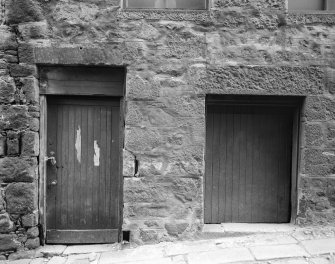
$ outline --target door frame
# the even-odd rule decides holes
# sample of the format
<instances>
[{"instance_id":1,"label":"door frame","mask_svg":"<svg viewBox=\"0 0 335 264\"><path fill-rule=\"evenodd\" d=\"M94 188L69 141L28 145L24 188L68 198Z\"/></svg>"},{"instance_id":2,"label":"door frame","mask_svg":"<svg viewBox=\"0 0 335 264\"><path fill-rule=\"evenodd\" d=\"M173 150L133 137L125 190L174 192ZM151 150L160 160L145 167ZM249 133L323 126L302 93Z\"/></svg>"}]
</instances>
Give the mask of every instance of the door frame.
<instances>
[{"instance_id":1,"label":"door frame","mask_svg":"<svg viewBox=\"0 0 335 264\"><path fill-rule=\"evenodd\" d=\"M208 105L235 105L242 106L240 105L259 106L279 106L293 109L292 144L291 157L291 195L290 204L291 208L290 213L290 223L295 224L296 222L298 207L298 193L300 166L300 157L301 135L302 131L301 126L301 116L303 104L304 104L305 96L296 96L252 95L223 95L207 94L205 102L206 114L206 121L207 119ZM203 190L203 197L205 199L206 179L206 175L204 175ZM205 217L204 208L205 200L203 202L203 222ZM207 148L207 142L205 142L205 148Z\"/></svg>"},{"instance_id":2,"label":"door frame","mask_svg":"<svg viewBox=\"0 0 335 264\"><path fill-rule=\"evenodd\" d=\"M75 96L79 94L64 94L64 92L57 92L57 89L50 92L47 91L45 82L42 77L39 80L40 93L39 100L40 111L39 150L39 163L38 196L38 204L39 226L41 246L46 244L46 205L46 192L47 164L46 166L47 158L47 105L48 107L47 101L48 95ZM87 97L100 97L105 98L106 96L111 97L116 97L120 98L119 142L119 175L120 179L119 184L119 218L118 237L118 241L121 241L122 237L123 209L123 157L122 153L123 153L125 126L124 118L125 112L125 99L124 91L125 93L126 68L123 68L123 83L120 91L111 90L113 94L97 94L93 91L86 90L85 94L80 94L84 98ZM90 68L95 69L100 67L98 66L74 66L76 67L84 69ZM66 68L70 66L58 65L54 65L55 67ZM39 78L40 76L40 70L44 68L44 65L39 65ZM103 67L108 68L112 71L114 67ZM46 65L45 67L49 67L51 65Z\"/></svg>"}]
</instances>

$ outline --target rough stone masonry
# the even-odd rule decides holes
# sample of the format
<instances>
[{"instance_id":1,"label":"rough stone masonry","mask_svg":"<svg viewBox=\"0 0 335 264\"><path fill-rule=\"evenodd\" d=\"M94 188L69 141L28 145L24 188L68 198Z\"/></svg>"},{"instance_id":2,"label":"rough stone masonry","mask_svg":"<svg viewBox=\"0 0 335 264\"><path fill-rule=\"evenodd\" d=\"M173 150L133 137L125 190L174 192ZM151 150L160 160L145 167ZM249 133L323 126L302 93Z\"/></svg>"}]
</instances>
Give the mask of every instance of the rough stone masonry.
<instances>
[{"instance_id":1,"label":"rough stone masonry","mask_svg":"<svg viewBox=\"0 0 335 264\"><path fill-rule=\"evenodd\" d=\"M203 196L205 137L205 94L218 94L300 95L306 97L303 111L298 182L298 224L335 224L335 15L321 12L312 14L286 12L287 0L211 0L209 10L199 11L152 11L124 10L119 0L1 0L0 27L0 250L4 256L16 251L37 248L40 244L38 207L39 119L40 113L38 75L38 65L107 65L127 67L125 103L124 190L123 230L131 230L131 240L138 243L169 241L191 237L202 228L203 221ZM135 176L132 166L136 158L138 169Z\"/></svg>"}]
</instances>

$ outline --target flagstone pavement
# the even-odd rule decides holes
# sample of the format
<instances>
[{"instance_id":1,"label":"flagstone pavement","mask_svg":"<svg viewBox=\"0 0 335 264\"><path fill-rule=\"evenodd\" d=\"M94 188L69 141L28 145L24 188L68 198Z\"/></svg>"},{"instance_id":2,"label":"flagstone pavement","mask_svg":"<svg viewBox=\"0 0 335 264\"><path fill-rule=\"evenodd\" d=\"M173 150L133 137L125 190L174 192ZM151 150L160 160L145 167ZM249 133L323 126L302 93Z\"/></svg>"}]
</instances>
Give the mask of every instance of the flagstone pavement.
<instances>
[{"instance_id":1,"label":"flagstone pavement","mask_svg":"<svg viewBox=\"0 0 335 264\"><path fill-rule=\"evenodd\" d=\"M240 233L227 229L222 233L211 230L204 231L203 235L192 241L163 242L159 244L138 246L126 243L95 245L47 245L34 251L20 252L10 255L9 260L0 261L0 263L19 264L133 264L199 264L244 263L249 264L254 263L265 264L335 264L335 227L327 227L299 228L294 226L287 229L279 230L260 230L250 233L246 231Z\"/></svg>"}]
</instances>

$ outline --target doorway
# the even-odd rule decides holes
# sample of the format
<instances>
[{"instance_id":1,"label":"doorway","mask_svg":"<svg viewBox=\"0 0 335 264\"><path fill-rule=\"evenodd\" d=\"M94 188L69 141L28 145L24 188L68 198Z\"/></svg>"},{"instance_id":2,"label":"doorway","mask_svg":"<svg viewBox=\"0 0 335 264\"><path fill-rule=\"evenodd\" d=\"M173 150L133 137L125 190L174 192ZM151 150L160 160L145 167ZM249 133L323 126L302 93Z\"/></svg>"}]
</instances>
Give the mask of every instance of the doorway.
<instances>
[{"instance_id":1,"label":"doorway","mask_svg":"<svg viewBox=\"0 0 335 264\"><path fill-rule=\"evenodd\" d=\"M121 157L122 135L122 114L121 109L122 105L124 70L120 68L99 67L45 66L40 69L41 95L41 149L40 160L45 160L40 165L40 171L45 175L40 178L41 191L40 206L43 211L42 220L45 242L52 244L76 244L109 243L118 242L121 235L122 211L122 176L120 170L122 163Z\"/></svg>"}]
</instances>

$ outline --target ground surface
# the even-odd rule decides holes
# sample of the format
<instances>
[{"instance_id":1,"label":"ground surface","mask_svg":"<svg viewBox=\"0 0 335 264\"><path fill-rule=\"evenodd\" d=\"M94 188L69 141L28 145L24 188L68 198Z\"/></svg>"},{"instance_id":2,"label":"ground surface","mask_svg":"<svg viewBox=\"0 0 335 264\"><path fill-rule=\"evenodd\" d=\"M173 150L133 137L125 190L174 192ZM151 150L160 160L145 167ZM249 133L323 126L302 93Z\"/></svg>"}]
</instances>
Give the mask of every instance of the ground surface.
<instances>
[{"instance_id":1,"label":"ground surface","mask_svg":"<svg viewBox=\"0 0 335 264\"><path fill-rule=\"evenodd\" d=\"M253 225L251 230L248 226L232 226L212 225L204 228L204 232L195 241L185 241L162 243L155 245L134 246L130 244L88 245L73 246L57 245L48 245L35 251L23 252L11 256L12 260L2 261L0 263L23 264L98 264L121 263L154 264L164 263L177 264L200 264L209 263L213 264L226 263L242 263L305 264L309 263L318 264L335 263L335 227L298 228L285 225L279 228L267 227L263 225Z\"/></svg>"}]
</instances>

